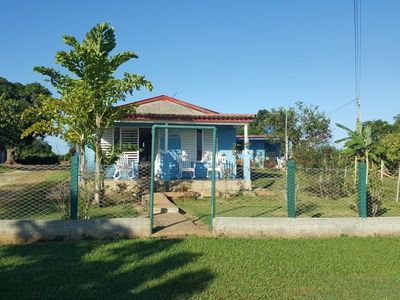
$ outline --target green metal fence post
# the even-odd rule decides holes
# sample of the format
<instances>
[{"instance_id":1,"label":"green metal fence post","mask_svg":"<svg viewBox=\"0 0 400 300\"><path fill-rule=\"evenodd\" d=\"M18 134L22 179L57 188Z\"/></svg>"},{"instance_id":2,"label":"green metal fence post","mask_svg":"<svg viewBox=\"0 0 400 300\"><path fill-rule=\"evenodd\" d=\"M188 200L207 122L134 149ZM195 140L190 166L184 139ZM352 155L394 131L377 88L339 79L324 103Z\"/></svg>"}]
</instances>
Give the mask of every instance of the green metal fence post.
<instances>
[{"instance_id":1,"label":"green metal fence post","mask_svg":"<svg viewBox=\"0 0 400 300\"><path fill-rule=\"evenodd\" d=\"M211 187L211 225L213 229L214 218L215 216L215 189L216 191L215 182L215 175L216 155L217 149L216 142L217 130L214 126L213 131L213 141L212 160L212 168Z\"/></svg>"},{"instance_id":2,"label":"green metal fence post","mask_svg":"<svg viewBox=\"0 0 400 300\"><path fill-rule=\"evenodd\" d=\"M149 214L150 222L151 234L153 230L154 216L154 190L155 170L155 140L157 125L152 126L152 135L151 156L151 170L149 198Z\"/></svg>"},{"instance_id":3,"label":"green metal fence post","mask_svg":"<svg viewBox=\"0 0 400 300\"><path fill-rule=\"evenodd\" d=\"M78 186L79 166L79 158L78 154L76 154L71 157L71 168L70 170L71 174L70 183L70 219L77 219L78 215L78 200L79 190Z\"/></svg>"},{"instance_id":4,"label":"green metal fence post","mask_svg":"<svg viewBox=\"0 0 400 300\"><path fill-rule=\"evenodd\" d=\"M295 161L293 160L289 160L287 164L287 199L288 217L291 218L295 218L296 216L296 187L295 178L296 168Z\"/></svg>"},{"instance_id":5,"label":"green metal fence post","mask_svg":"<svg viewBox=\"0 0 400 300\"><path fill-rule=\"evenodd\" d=\"M359 213L359 217L364 218L368 217L367 216L367 196L366 175L367 177L366 168L366 164L362 162L361 161L358 165L358 187Z\"/></svg>"}]
</instances>

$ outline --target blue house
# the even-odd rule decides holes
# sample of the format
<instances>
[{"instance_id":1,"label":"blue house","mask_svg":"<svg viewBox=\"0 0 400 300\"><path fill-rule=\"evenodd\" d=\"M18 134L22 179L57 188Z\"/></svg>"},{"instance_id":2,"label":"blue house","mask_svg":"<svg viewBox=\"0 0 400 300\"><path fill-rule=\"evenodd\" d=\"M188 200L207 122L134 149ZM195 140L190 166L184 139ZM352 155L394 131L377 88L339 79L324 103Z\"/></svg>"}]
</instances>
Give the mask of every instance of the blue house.
<instances>
[{"instance_id":1,"label":"blue house","mask_svg":"<svg viewBox=\"0 0 400 300\"><path fill-rule=\"evenodd\" d=\"M268 138L267 140L267 135L248 135L247 140L248 138L248 151L247 151L249 158L250 156L251 165L263 167L266 161L275 161L283 156L282 155L281 146L279 142L271 142ZM238 135L236 138L236 142L238 146L239 151L242 152L245 147L245 135Z\"/></svg>"},{"instance_id":2,"label":"blue house","mask_svg":"<svg viewBox=\"0 0 400 300\"><path fill-rule=\"evenodd\" d=\"M127 144L136 145L141 151L124 152L121 158L132 167L132 171L127 176L131 178L140 178L140 170L150 165L151 156L152 126L156 124L216 126L217 130L217 167L216 171L219 178L225 177L238 178L235 151L237 129L242 127L247 135L248 125L254 118L254 114L224 114L164 95L155 97L124 105L136 104L136 113L126 117L116 122L104 134L101 142L104 152L110 145L121 144ZM189 179L205 179L209 177L209 170L211 162L212 144L212 130L190 129L161 129L156 132L155 143L155 169L157 178L164 180ZM242 180L250 180L250 159L244 154L243 171L239 173ZM106 171L106 177L115 177L117 166L109 166ZM94 163L93 153L87 153L88 168L93 167ZM186 164L181 164L183 159Z\"/></svg>"}]
</instances>

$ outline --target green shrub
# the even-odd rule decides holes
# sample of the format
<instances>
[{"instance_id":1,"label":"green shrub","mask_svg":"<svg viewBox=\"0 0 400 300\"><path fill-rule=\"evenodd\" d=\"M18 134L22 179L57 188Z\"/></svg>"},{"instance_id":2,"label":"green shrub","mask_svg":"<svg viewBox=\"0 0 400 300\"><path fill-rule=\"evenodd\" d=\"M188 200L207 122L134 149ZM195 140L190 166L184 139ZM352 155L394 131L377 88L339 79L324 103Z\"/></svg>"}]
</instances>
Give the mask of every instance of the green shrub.
<instances>
[{"instance_id":1,"label":"green shrub","mask_svg":"<svg viewBox=\"0 0 400 300\"><path fill-rule=\"evenodd\" d=\"M385 212L385 210L382 206L382 202L385 192L383 182L378 177L374 176L369 176L369 180L367 190L367 210L368 216L373 217L378 216Z\"/></svg>"},{"instance_id":2,"label":"green shrub","mask_svg":"<svg viewBox=\"0 0 400 300\"><path fill-rule=\"evenodd\" d=\"M356 187L354 184L354 178L349 174L345 175L345 173L341 170L327 169L329 170L321 169L305 169L299 175L299 181L303 182L304 190L310 193L321 198L331 199L335 200L340 198L347 197L352 194L356 193Z\"/></svg>"},{"instance_id":3,"label":"green shrub","mask_svg":"<svg viewBox=\"0 0 400 300\"><path fill-rule=\"evenodd\" d=\"M52 147L46 142L39 140L34 140L31 144L24 147L19 153L17 158L17 162L23 164L55 164L59 163L59 158L56 154L52 152Z\"/></svg>"}]
</instances>

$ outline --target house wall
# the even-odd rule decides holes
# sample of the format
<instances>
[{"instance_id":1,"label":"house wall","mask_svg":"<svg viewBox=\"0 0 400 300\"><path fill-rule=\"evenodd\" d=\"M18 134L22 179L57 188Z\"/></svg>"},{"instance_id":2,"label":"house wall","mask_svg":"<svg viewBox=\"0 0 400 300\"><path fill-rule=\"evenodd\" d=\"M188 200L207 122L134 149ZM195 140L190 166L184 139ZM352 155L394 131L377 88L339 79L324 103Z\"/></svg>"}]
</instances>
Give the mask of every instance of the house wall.
<instances>
[{"instance_id":1,"label":"house wall","mask_svg":"<svg viewBox=\"0 0 400 300\"><path fill-rule=\"evenodd\" d=\"M6 151L4 151L0 150L0 164L1 164L5 162L7 158Z\"/></svg>"},{"instance_id":2,"label":"house wall","mask_svg":"<svg viewBox=\"0 0 400 300\"><path fill-rule=\"evenodd\" d=\"M266 145L265 153L266 157L281 157L282 155L281 147L280 143L271 143L267 142Z\"/></svg>"},{"instance_id":3,"label":"house wall","mask_svg":"<svg viewBox=\"0 0 400 300\"><path fill-rule=\"evenodd\" d=\"M281 147L280 143L271 143L267 141L263 140L254 140L250 139L249 144L249 151L250 159L254 160L258 160L262 159L263 160L268 158L281 157ZM241 146L241 149L243 149L243 140L240 140L236 142Z\"/></svg>"},{"instance_id":4,"label":"house wall","mask_svg":"<svg viewBox=\"0 0 400 300\"><path fill-rule=\"evenodd\" d=\"M179 171L177 160L182 153L182 150L181 129L168 129L168 151L165 151L165 130L163 129L158 131L159 136L159 140L157 143L159 148L160 168L161 177L165 180L172 180L177 178ZM236 129L231 125L221 125L217 127L217 150L220 155L224 155L227 163L234 173L230 175L236 175L236 159L233 152L233 148L236 142ZM86 160L88 171L94 171L95 167L95 158L94 151L87 147L86 150ZM207 172L207 167L205 162L196 162L196 178L206 178ZM111 178L114 173L115 168L112 166L106 168L105 175L107 178ZM130 127L151 127L151 124L131 124ZM183 178L190 178L192 174L183 174ZM134 166L134 169L138 170L138 166ZM116 126L123 126L119 124ZM124 126L128 126L125 123Z\"/></svg>"},{"instance_id":5,"label":"house wall","mask_svg":"<svg viewBox=\"0 0 400 300\"><path fill-rule=\"evenodd\" d=\"M182 142L180 139L182 135L180 135L181 130L177 129L176 130L168 129L168 152L161 151L160 156L160 163L161 175L163 179L168 180L176 179L178 177L179 169L177 161L178 157L182 154ZM233 149L236 139L236 129L232 126L225 125L227 126L217 126L217 150L220 155L224 155L227 163L233 170L235 176L236 174L236 160L233 154ZM206 178L207 174L207 163L196 161L195 171L196 175L196 178ZM165 132L163 129L160 133L160 148L163 149L165 140ZM191 178L191 174L189 173L182 174L182 178Z\"/></svg>"}]
</instances>

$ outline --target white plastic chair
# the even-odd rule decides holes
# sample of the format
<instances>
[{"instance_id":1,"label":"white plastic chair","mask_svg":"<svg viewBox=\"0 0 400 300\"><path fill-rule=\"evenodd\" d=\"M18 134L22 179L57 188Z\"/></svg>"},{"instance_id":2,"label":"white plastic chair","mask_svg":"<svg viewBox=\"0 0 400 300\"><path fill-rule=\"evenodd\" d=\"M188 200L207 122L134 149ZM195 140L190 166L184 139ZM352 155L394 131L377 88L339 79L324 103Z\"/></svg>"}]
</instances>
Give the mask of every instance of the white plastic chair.
<instances>
[{"instance_id":1,"label":"white plastic chair","mask_svg":"<svg viewBox=\"0 0 400 300\"><path fill-rule=\"evenodd\" d=\"M134 171L134 167L133 162L129 162L128 157L125 155L123 155L116 161L115 166L115 171L113 175L113 178L116 179L120 179L123 173L125 173L129 179L133 179L135 176ZM130 173L130 177L129 175Z\"/></svg>"},{"instance_id":2,"label":"white plastic chair","mask_svg":"<svg viewBox=\"0 0 400 300\"><path fill-rule=\"evenodd\" d=\"M179 169L178 178L181 179L184 171L185 172L192 173L192 179L195 178L195 173L196 163L189 160L187 154L183 151L182 150L182 155L179 156L177 160Z\"/></svg>"},{"instance_id":3,"label":"white plastic chair","mask_svg":"<svg viewBox=\"0 0 400 300\"><path fill-rule=\"evenodd\" d=\"M223 178L223 175L226 162L226 157L223 155L217 154L216 157L215 173L219 175L219 178ZM207 165L206 163L207 173L207 178L210 178L210 175L212 171L212 153L210 152L211 153L207 153L206 157Z\"/></svg>"}]
</instances>

